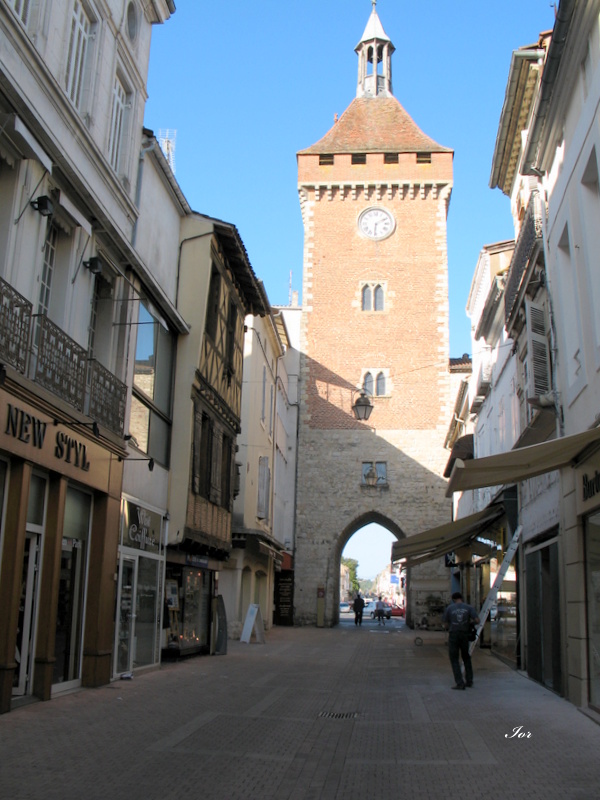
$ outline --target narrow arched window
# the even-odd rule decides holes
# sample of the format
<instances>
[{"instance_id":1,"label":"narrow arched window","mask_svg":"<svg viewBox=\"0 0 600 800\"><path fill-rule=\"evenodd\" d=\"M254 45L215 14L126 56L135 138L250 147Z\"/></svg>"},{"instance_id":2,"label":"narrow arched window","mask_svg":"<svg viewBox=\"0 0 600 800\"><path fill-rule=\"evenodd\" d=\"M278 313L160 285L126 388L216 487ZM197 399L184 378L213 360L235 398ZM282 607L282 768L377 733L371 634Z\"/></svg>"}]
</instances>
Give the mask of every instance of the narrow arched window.
<instances>
[{"instance_id":1,"label":"narrow arched window","mask_svg":"<svg viewBox=\"0 0 600 800\"><path fill-rule=\"evenodd\" d=\"M365 285L362 290L362 311L372 311L372 291L370 285Z\"/></svg>"},{"instance_id":2,"label":"narrow arched window","mask_svg":"<svg viewBox=\"0 0 600 800\"><path fill-rule=\"evenodd\" d=\"M363 387L364 391L367 395L372 396L373 394L374 383L372 374L369 372L367 372L364 377Z\"/></svg>"},{"instance_id":3,"label":"narrow arched window","mask_svg":"<svg viewBox=\"0 0 600 800\"><path fill-rule=\"evenodd\" d=\"M377 376L376 383L376 396L384 396L386 393L386 379L384 373L380 372Z\"/></svg>"},{"instance_id":4,"label":"narrow arched window","mask_svg":"<svg viewBox=\"0 0 600 800\"><path fill-rule=\"evenodd\" d=\"M384 291L382 285L377 285L374 290L374 311L384 311Z\"/></svg>"}]
</instances>

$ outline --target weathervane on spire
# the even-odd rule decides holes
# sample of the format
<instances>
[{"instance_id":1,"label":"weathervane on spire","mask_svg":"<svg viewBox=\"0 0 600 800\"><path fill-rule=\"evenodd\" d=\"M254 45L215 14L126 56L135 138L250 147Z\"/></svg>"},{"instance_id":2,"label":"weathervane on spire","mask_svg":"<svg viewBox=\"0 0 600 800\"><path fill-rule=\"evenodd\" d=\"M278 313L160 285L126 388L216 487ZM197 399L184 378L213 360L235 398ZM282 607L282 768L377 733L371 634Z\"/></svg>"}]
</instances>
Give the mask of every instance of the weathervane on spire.
<instances>
[{"instance_id":1,"label":"weathervane on spire","mask_svg":"<svg viewBox=\"0 0 600 800\"><path fill-rule=\"evenodd\" d=\"M377 3L377 0L371 0L373 8L373 12L375 12L375 8Z\"/></svg>"}]
</instances>

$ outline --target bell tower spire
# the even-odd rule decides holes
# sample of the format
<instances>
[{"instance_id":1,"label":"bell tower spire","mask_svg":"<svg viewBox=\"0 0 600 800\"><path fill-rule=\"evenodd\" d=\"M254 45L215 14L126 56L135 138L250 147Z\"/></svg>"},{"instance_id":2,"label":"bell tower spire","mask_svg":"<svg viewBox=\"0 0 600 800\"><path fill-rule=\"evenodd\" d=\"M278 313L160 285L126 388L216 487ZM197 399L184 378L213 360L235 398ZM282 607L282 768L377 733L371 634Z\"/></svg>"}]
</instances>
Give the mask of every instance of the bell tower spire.
<instances>
[{"instance_id":1,"label":"bell tower spire","mask_svg":"<svg viewBox=\"0 0 600 800\"><path fill-rule=\"evenodd\" d=\"M362 37L355 49L359 59L358 72L357 97L393 97L391 73L391 57L395 47L385 32L376 11L377 0L372 0L372 11Z\"/></svg>"}]
</instances>

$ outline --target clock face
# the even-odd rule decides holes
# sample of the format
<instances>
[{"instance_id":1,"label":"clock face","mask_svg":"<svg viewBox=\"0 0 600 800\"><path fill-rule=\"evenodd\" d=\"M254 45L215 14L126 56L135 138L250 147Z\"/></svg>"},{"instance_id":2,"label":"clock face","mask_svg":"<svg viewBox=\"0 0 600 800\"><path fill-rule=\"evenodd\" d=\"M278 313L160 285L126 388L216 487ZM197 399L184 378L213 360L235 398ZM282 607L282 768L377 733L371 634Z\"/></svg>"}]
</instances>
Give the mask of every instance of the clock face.
<instances>
[{"instance_id":1,"label":"clock face","mask_svg":"<svg viewBox=\"0 0 600 800\"><path fill-rule=\"evenodd\" d=\"M359 217L358 222L358 226L361 233L369 238L376 240L384 239L393 233L395 225L395 220L391 213L385 209L376 207L372 207L362 212Z\"/></svg>"}]
</instances>

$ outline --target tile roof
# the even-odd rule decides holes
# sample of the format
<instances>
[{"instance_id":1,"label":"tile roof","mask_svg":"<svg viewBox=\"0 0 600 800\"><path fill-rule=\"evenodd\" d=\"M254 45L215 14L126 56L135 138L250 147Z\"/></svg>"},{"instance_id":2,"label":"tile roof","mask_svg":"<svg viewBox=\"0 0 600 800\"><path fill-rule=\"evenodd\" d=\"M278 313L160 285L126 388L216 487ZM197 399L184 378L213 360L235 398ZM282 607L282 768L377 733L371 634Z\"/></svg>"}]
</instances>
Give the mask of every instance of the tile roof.
<instances>
[{"instance_id":1,"label":"tile roof","mask_svg":"<svg viewBox=\"0 0 600 800\"><path fill-rule=\"evenodd\" d=\"M299 154L376 152L453 152L450 148L443 147L422 132L395 97L357 97L323 138L310 147L300 151Z\"/></svg>"},{"instance_id":2,"label":"tile roof","mask_svg":"<svg viewBox=\"0 0 600 800\"><path fill-rule=\"evenodd\" d=\"M464 353L461 357L449 359L449 366L451 372L472 372L472 360L468 353Z\"/></svg>"}]
</instances>

